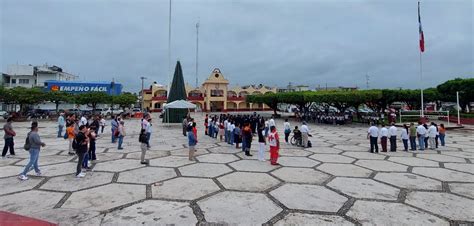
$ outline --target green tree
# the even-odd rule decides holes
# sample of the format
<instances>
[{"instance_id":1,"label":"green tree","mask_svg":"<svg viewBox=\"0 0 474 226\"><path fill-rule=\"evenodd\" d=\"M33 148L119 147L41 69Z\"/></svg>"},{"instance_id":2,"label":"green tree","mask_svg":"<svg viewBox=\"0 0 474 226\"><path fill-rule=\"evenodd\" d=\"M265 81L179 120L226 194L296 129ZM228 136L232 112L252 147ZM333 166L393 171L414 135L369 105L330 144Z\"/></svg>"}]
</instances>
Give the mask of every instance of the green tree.
<instances>
[{"instance_id":1,"label":"green tree","mask_svg":"<svg viewBox=\"0 0 474 226\"><path fill-rule=\"evenodd\" d=\"M65 92L59 91L52 91L45 94L45 100L48 101L49 101L55 104L55 109L57 114L58 112L59 104L63 103L67 103L73 100L71 94Z\"/></svg>"},{"instance_id":2,"label":"green tree","mask_svg":"<svg viewBox=\"0 0 474 226\"><path fill-rule=\"evenodd\" d=\"M465 111L465 106L474 101L474 78L468 78L464 79L460 78L455 78L457 79L449 80L437 86L437 90L439 93L440 98L444 101L456 102L456 92L459 92L459 100L462 111Z\"/></svg>"},{"instance_id":3,"label":"green tree","mask_svg":"<svg viewBox=\"0 0 474 226\"><path fill-rule=\"evenodd\" d=\"M24 108L25 105L32 105L40 103L45 100L44 99L45 93L39 88L29 88L19 87L15 87L9 90L9 91L13 100L12 99L12 104L19 104L20 106L20 112L24 113L25 109Z\"/></svg>"},{"instance_id":4,"label":"green tree","mask_svg":"<svg viewBox=\"0 0 474 226\"><path fill-rule=\"evenodd\" d=\"M98 104L103 104L112 102L111 101L111 96L105 93L101 92L91 92L87 93L84 93L78 94L74 96L75 102L75 103L85 105L92 108L93 111L95 111L97 107Z\"/></svg>"},{"instance_id":5,"label":"green tree","mask_svg":"<svg viewBox=\"0 0 474 226\"><path fill-rule=\"evenodd\" d=\"M128 108L132 105L135 104L137 100L137 96L131 93L125 93L115 96L112 97L113 101L113 103L119 105L124 111L126 107L127 108Z\"/></svg>"}]
</instances>

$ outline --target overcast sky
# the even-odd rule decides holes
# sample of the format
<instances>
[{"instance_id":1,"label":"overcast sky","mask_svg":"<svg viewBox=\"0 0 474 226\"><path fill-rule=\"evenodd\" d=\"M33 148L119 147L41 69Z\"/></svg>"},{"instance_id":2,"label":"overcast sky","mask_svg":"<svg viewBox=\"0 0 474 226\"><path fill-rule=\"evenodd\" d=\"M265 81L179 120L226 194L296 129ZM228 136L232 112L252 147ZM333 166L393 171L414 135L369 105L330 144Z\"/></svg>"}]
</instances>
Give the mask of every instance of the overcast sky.
<instances>
[{"instance_id":1,"label":"overcast sky","mask_svg":"<svg viewBox=\"0 0 474 226\"><path fill-rule=\"evenodd\" d=\"M274 86L286 86L288 82L313 86L351 86L366 87L366 73L370 76L369 88L420 88L417 7L415 0L303 0L295 1L245 0L172 0L172 27L171 56L173 67L178 59L182 62L185 81L195 84L196 21L200 20L199 41L199 83L206 79L213 68L220 68L225 77L234 85L263 84ZM168 24L169 0L0 0L0 44L0 71L5 72L8 64L28 64L39 65L45 63L57 65L87 81L115 80L123 83L125 90L137 92L140 88L139 76L147 76L147 83L154 81L165 85L168 80ZM424 87L433 86L455 77L474 77L474 43L473 30L474 12L472 0L425 0L422 4L422 20L427 48L423 56Z\"/></svg>"}]
</instances>

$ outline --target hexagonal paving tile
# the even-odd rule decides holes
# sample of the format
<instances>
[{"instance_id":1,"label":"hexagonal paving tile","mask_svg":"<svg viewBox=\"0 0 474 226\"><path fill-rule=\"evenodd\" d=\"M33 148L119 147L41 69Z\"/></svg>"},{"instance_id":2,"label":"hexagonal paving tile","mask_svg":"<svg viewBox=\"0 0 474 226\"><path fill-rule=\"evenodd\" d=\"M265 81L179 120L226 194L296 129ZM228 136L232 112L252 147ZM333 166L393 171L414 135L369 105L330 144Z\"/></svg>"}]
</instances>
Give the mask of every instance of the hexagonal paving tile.
<instances>
[{"instance_id":1,"label":"hexagonal paving tile","mask_svg":"<svg viewBox=\"0 0 474 226\"><path fill-rule=\"evenodd\" d=\"M114 160L122 159L124 155L124 153L108 152L106 153L97 153L96 155L97 159L96 162L104 162ZM129 155L134 154L132 153L127 154ZM135 153L139 153L137 152L136 152Z\"/></svg>"},{"instance_id":2,"label":"hexagonal paving tile","mask_svg":"<svg viewBox=\"0 0 474 226\"><path fill-rule=\"evenodd\" d=\"M229 174L222 177L218 178L219 181L225 188L230 189L244 191L263 191L276 185L280 183L278 180L265 173L238 172L234 172L236 173Z\"/></svg>"},{"instance_id":3,"label":"hexagonal paving tile","mask_svg":"<svg viewBox=\"0 0 474 226\"><path fill-rule=\"evenodd\" d=\"M273 175L287 182L300 183L317 184L321 184L325 182L325 181L331 177L327 174L313 169L307 168L293 168L283 167L272 172Z\"/></svg>"},{"instance_id":4,"label":"hexagonal paving tile","mask_svg":"<svg viewBox=\"0 0 474 226\"><path fill-rule=\"evenodd\" d=\"M307 151L299 149L283 149L283 148L279 150L279 155L282 156L291 156L296 157L294 156L301 157L305 157L310 155L314 153Z\"/></svg>"},{"instance_id":5,"label":"hexagonal paving tile","mask_svg":"<svg viewBox=\"0 0 474 226\"><path fill-rule=\"evenodd\" d=\"M400 203L395 203L381 202L357 200L346 215L349 216L357 220L365 225L449 225L449 222L437 217Z\"/></svg>"},{"instance_id":6,"label":"hexagonal paving tile","mask_svg":"<svg viewBox=\"0 0 474 226\"><path fill-rule=\"evenodd\" d=\"M241 160L236 162L230 163L230 166L234 168L239 171L244 171L263 172L267 172L272 170L278 168L278 166L273 166L268 162L262 162L254 160Z\"/></svg>"},{"instance_id":7,"label":"hexagonal paving tile","mask_svg":"<svg viewBox=\"0 0 474 226\"><path fill-rule=\"evenodd\" d=\"M474 205L474 200L469 199L458 196L451 194L446 193L430 192L421 192L415 191L408 194L405 202L409 204L433 213L443 216L452 220L465 221L474 221L474 208L472 208Z\"/></svg>"},{"instance_id":8,"label":"hexagonal paving tile","mask_svg":"<svg viewBox=\"0 0 474 226\"><path fill-rule=\"evenodd\" d=\"M451 192L457 194L472 198L474 199L474 183L449 183L449 188Z\"/></svg>"},{"instance_id":9,"label":"hexagonal paving tile","mask_svg":"<svg viewBox=\"0 0 474 226\"><path fill-rule=\"evenodd\" d=\"M195 163L195 161L189 161L188 157L174 156L168 156L166 157L158 158L150 160L149 164L152 166L172 167L178 167L190 164Z\"/></svg>"},{"instance_id":10,"label":"hexagonal paving tile","mask_svg":"<svg viewBox=\"0 0 474 226\"><path fill-rule=\"evenodd\" d=\"M40 187L43 189L46 189L60 191L75 191L104 184L111 183L114 173L98 172L88 172L86 176L82 179L78 179L73 175L66 175L52 178Z\"/></svg>"},{"instance_id":11,"label":"hexagonal paving tile","mask_svg":"<svg viewBox=\"0 0 474 226\"><path fill-rule=\"evenodd\" d=\"M0 167L0 178L3 177L18 176L24 169L24 167L18 166L4 166ZM40 169L42 168L40 165ZM34 174L34 171L33 172Z\"/></svg>"},{"instance_id":12,"label":"hexagonal paving tile","mask_svg":"<svg viewBox=\"0 0 474 226\"><path fill-rule=\"evenodd\" d=\"M170 155L170 152L168 151L156 151L148 150L146 153L145 158L148 159L152 159L161 157L165 157ZM126 158L135 159L139 160L140 158L141 160L141 152L135 152L127 154Z\"/></svg>"},{"instance_id":13,"label":"hexagonal paving tile","mask_svg":"<svg viewBox=\"0 0 474 226\"><path fill-rule=\"evenodd\" d=\"M187 202L176 202L156 200L147 200L145 201L125 208L106 215L101 225L109 225L113 226L118 225L174 225L178 224L183 225L195 225L197 221L192 209Z\"/></svg>"},{"instance_id":14,"label":"hexagonal paving tile","mask_svg":"<svg viewBox=\"0 0 474 226\"><path fill-rule=\"evenodd\" d=\"M17 213L24 215L30 215L36 212L47 209L51 209L66 195L63 193L52 192L42 191L27 191L19 193L3 196L0 197L0 210Z\"/></svg>"},{"instance_id":15,"label":"hexagonal paving tile","mask_svg":"<svg viewBox=\"0 0 474 226\"><path fill-rule=\"evenodd\" d=\"M415 157L419 158L431 160L441 162L451 162L466 163L465 159L457 157L450 156L437 154L417 154L417 156Z\"/></svg>"},{"instance_id":16,"label":"hexagonal paving tile","mask_svg":"<svg viewBox=\"0 0 474 226\"><path fill-rule=\"evenodd\" d=\"M332 154L338 154L344 151L342 151L342 150L329 147L314 147L314 146L310 148L305 148L305 150L315 153L319 153Z\"/></svg>"},{"instance_id":17,"label":"hexagonal paving tile","mask_svg":"<svg viewBox=\"0 0 474 226\"><path fill-rule=\"evenodd\" d=\"M3 166L11 165L12 164L19 161L23 161L21 159L15 158L7 158L3 159L0 159L0 167Z\"/></svg>"},{"instance_id":18,"label":"hexagonal paving tile","mask_svg":"<svg viewBox=\"0 0 474 226\"><path fill-rule=\"evenodd\" d=\"M462 163L446 163L444 164L445 168L454 169L452 170L462 171L467 173L471 173L474 174L474 164Z\"/></svg>"},{"instance_id":19,"label":"hexagonal paving tile","mask_svg":"<svg viewBox=\"0 0 474 226\"><path fill-rule=\"evenodd\" d=\"M48 156L40 156L38 160L38 162L39 166L67 162L73 159L76 156L67 156L55 155L52 155ZM29 162L29 158L27 159L25 159L15 164L17 165L24 166Z\"/></svg>"},{"instance_id":20,"label":"hexagonal paving tile","mask_svg":"<svg viewBox=\"0 0 474 226\"><path fill-rule=\"evenodd\" d=\"M231 154L220 154L210 153L212 154L208 154L195 157L201 162L216 163L227 163L239 160L240 159Z\"/></svg>"},{"instance_id":21,"label":"hexagonal paving tile","mask_svg":"<svg viewBox=\"0 0 474 226\"><path fill-rule=\"evenodd\" d=\"M340 155L336 154L315 154L308 157L322 162L335 163L351 163L356 160L356 159Z\"/></svg>"},{"instance_id":22,"label":"hexagonal paving tile","mask_svg":"<svg viewBox=\"0 0 474 226\"><path fill-rule=\"evenodd\" d=\"M66 201L61 208L81 209L85 209L99 211L103 211L123 205L146 198L146 187L142 185L118 184L114 183L90 189L74 192Z\"/></svg>"},{"instance_id":23,"label":"hexagonal paving tile","mask_svg":"<svg viewBox=\"0 0 474 226\"><path fill-rule=\"evenodd\" d=\"M0 179L0 195L2 195L15 192L23 191L31 189L40 183L43 179L44 178L36 178L32 177L27 180L23 181L20 180L16 177L8 177L10 178L6 178Z\"/></svg>"},{"instance_id":24,"label":"hexagonal paving tile","mask_svg":"<svg viewBox=\"0 0 474 226\"><path fill-rule=\"evenodd\" d=\"M371 170L365 169L361 167L350 164L336 163L324 163L316 168L320 170L326 172L335 176L340 176L359 177L368 177L372 172Z\"/></svg>"},{"instance_id":25,"label":"hexagonal paving tile","mask_svg":"<svg viewBox=\"0 0 474 226\"><path fill-rule=\"evenodd\" d=\"M442 155L446 155L458 157L463 158L469 158L474 159L474 153L470 152L462 151L447 151L445 152L441 152Z\"/></svg>"},{"instance_id":26,"label":"hexagonal paving tile","mask_svg":"<svg viewBox=\"0 0 474 226\"><path fill-rule=\"evenodd\" d=\"M181 148L176 150L170 151L170 155L175 156L181 156L188 157L189 155L189 149L187 148ZM197 149L196 147L196 152L194 154L195 156L206 155L204 154L209 154L209 151L206 150L198 147Z\"/></svg>"},{"instance_id":27,"label":"hexagonal paving tile","mask_svg":"<svg viewBox=\"0 0 474 226\"><path fill-rule=\"evenodd\" d=\"M275 225L279 226L294 225L302 225L306 226L317 225L335 225L348 226L355 225L351 222L346 220L342 217L341 216L327 215L304 214L302 214L304 213L290 213L281 220L276 223Z\"/></svg>"},{"instance_id":28,"label":"hexagonal paving tile","mask_svg":"<svg viewBox=\"0 0 474 226\"><path fill-rule=\"evenodd\" d=\"M209 148L207 149L212 153L230 154L232 154L237 153L242 151L242 149L240 148L236 149L234 145L232 148L229 144L229 146L220 146ZM227 144L222 144L225 145ZM254 146L253 144L252 146Z\"/></svg>"},{"instance_id":29,"label":"hexagonal paving tile","mask_svg":"<svg viewBox=\"0 0 474 226\"><path fill-rule=\"evenodd\" d=\"M139 161L130 159L118 159L120 160L116 160L100 163L94 166L94 170L97 171L119 172L120 172L132 169L140 168L144 166Z\"/></svg>"},{"instance_id":30,"label":"hexagonal paving tile","mask_svg":"<svg viewBox=\"0 0 474 226\"><path fill-rule=\"evenodd\" d=\"M395 171L406 172L408 168L407 166L402 165L384 160L358 160L355 164L363 167L371 169L375 171L380 171L391 172Z\"/></svg>"},{"instance_id":31,"label":"hexagonal paving tile","mask_svg":"<svg viewBox=\"0 0 474 226\"><path fill-rule=\"evenodd\" d=\"M63 175L72 174L76 172L77 163L72 162L69 162L65 163L56 164L44 166L39 166L43 176L56 176ZM32 171L30 171L29 175L34 175L35 173L33 169Z\"/></svg>"},{"instance_id":32,"label":"hexagonal paving tile","mask_svg":"<svg viewBox=\"0 0 474 226\"><path fill-rule=\"evenodd\" d=\"M208 222L230 225L252 225L263 224L283 210L274 204L270 199L263 194L259 194L243 192L233 192L227 191L212 196L197 202L204 214L204 216Z\"/></svg>"},{"instance_id":33,"label":"hexagonal paving tile","mask_svg":"<svg viewBox=\"0 0 474 226\"><path fill-rule=\"evenodd\" d=\"M369 145L368 145L365 147L363 147L355 145L342 145L338 144L334 146L334 148L339 149L345 151L350 151L363 152L367 152L369 149ZM339 141L336 143L344 143Z\"/></svg>"},{"instance_id":34,"label":"hexagonal paving tile","mask_svg":"<svg viewBox=\"0 0 474 226\"><path fill-rule=\"evenodd\" d=\"M146 167L137 169L119 173L118 182L138 183L141 184L149 184L160 181L172 178L177 176L177 175L174 169L168 168Z\"/></svg>"},{"instance_id":35,"label":"hexagonal paving tile","mask_svg":"<svg viewBox=\"0 0 474 226\"><path fill-rule=\"evenodd\" d=\"M379 199L382 200L397 200L399 191L399 189L377 182L371 179L357 178L346 178L338 177L328 183L328 186L338 190L350 196L357 198Z\"/></svg>"},{"instance_id":36,"label":"hexagonal paving tile","mask_svg":"<svg viewBox=\"0 0 474 226\"><path fill-rule=\"evenodd\" d=\"M435 167L439 167L439 163L434 161L428 160L412 157L391 157L387 160L394 162L410 166L422 166Z\"/></svg>"},{"instance_id":37,"label":"hexagonal paving tile","mask_svg":"<svg viewBox=\"0 0 474 226\"><path fill-rule=\"evenodd\" d=\"M428 177L437 179L442 181L451 182L474 182L474 175L466 173L455 171L449 169L439 168L414 167L412 171L413 173L422 175Z\"/></svg>"},{"instance_id":38,"label":"hexagonal paving tile","mask_svg":"<svg viewBox=\"0 0 474 226\"><path fill-rule=\"evenodd\" d=\"M409 173L377 173L374 179L388 183L393 185L399 187L410 189L415 189L436 190L442 190L442 185L440 181L435 180L421 176Z\"/></svg>"},{"instance_id":39,"label":"hexagonal paving tile","mask_svg":"<svg viewBox=\"0 0 474 226\"><path fill-rule=\"evenodd\" d=\"M227 173L232 172L232 169L223 164L207 163L198 163L194 164L185 166L179 168L179 170L183 176L204 177L216 177Z\"/></svg>"},{"instance_id":40,"label":"hexagonal paving tile","mask_svg":"<svg viewBox=\"0 0 474 226\"><path fill-rule=\"evenodd\" d=\"M382 160L387 156L375 153L365 152L345 152L341 155L343 155L351 157L358 159L367 159Z\"/></svg>"},{"instance_id":41,"label":"hexagonal paving tile","mask_svg":"<svg viewBox=\"0 0 474 226\"><path fill-rule=\"evenodd\" d=\"M73 209L57 208L55 209L48 209L40 210L40 212L36 212L29 215L28 216L43 220L60 225L76 225L80 226L99 225L101 221L101 217L100 212L81 209Z\"/></svg>"},{"instance_id":42,"label":"hexagonal paving tile","mask_svg":"<svg viewBox=\"0 0 474 226\"><path fill-rule=\"evenodd\" d=\"M315 166L320 163L320 162L304 157L281 157L278 159L278 163L279 163L283 166L302 167L308 167L310 168Z\"/></svg>"},{"instance_id":43,"label":"hexagonal paving tile","mask_svg":"<svg viewBox=\"0 0 474 226\"><path fill-rule=\"evenodd\" d=\"M316 211L333 212L337 212L343 205L348 199L324 187L316 185L286 184L269 193L283 204L287 207L291 209L308 210Z\"/></svg>"},{"instance_id":44,"label":"hexagonal paving tile","mask_svg":"<svg viewBox=\"0 0 474 226\"><path fill-rule=\"evenodd\" d=\"M211 179L197 178L186 178L180 177L163 182L161 186L152 186L152 196L155 198L161 198L181 200L193 200L199 198L203 196L221 190Z\"/></svg>"}]
</instances>

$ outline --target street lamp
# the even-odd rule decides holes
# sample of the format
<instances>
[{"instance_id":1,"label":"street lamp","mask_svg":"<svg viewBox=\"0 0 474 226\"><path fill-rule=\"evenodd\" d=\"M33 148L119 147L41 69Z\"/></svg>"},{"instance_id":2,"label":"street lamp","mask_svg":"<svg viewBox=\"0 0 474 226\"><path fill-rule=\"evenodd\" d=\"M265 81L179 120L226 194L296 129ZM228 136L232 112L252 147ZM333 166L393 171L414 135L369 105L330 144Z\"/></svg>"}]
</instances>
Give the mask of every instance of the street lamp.
<instances>
[{"instance_id":1,"label":"street lamp","mask_svg":"<svg viewBox=\"0 0 474 226\"><path fill-rule=\"evenodd\" d=\"M141 112L144 112L144 80L148 78L142 76L141 78L140 76L141 82L142 80L141 89Z\"/></svg>"}]
</instances>

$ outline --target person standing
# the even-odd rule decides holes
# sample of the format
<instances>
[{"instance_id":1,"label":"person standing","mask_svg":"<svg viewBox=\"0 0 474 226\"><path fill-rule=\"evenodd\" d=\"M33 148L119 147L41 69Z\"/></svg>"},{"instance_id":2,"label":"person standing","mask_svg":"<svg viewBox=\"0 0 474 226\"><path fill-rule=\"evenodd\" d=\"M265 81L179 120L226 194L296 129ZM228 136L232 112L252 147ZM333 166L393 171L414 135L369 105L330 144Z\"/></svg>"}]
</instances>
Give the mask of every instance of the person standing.
<instances>
[{"instance_id":1,"label":"person standing","mask_svg":"<svg viewBox=\"0 0 474 226\"><path fill-rule=\"evenodd\" d=\"M102 116L100 116L100 122L99 120L101 129L101 134L105 133L104 132L104 130L106 123L106 121L104 117Z\"/></svg>"},{"instance_id":2,"label":"person standing","mask_svg":"<svg viewBox=\"0 0 474 226\"><path fill-rule=\"evenodd\" d=\"M427 131L421 122L419 122L419 125L416 130L418 139L419 146L419 150L422 151L425 149L425 143L424 145L425 138L425 134L426 136Z\"/></svg>"},{"instance_id":3,"label":"person standing","mask_svg":"<svg viewBox=\"0 0 474 226\"><path fill-rule=\"evenodd\" d=\"M79 132L75 138L74 139L74 148L78 157L78 160L76 170L76 176L77 178L81 178L86 176L86 173L82 171L82 168L85 155L88 150L87 143L88 145L88 130L86 126L82 124L79 128Z\"/></svg>"},{"instance_id":4,"label":"person standing","mask_svg":"<svg viewBox=\"0 0 474 226\"><path fill-rule=\"evenodd\" d=\"M259 161L265 161L265 157L264 157L266 142L265 136L264 125L262 124L260 124L258 129L257 129L259 145L258 158Z\"/></svg>"},{"instance_id":5,"label":"person standing","mask_svg":"<svg viewBox=\"0 0 474 226\"><path fill-rule=\"evenodd\" d=\"M115 143L117 138L116 132L118 128L119 125L117 120L115 116L112 116L111 125L112 139L112 143Z\"/></svg>"},{"instance_id":6,"label":"person standing","mask_svg":"<svg viewBox=\"0 0 474 226\"><path fill-rule=\"evenodd\" d=\"M429 137L428 130L429 128L427 124L425 122L423 125L424 129L425 127L426 132L424 140L425 148L426 149L428 149L429 143Z\"/></svg>"},{"instance_id":7,"label":"person standing","mask_svg":"<svg viewBox=\"0 0 474 226\"><path fill-rule=\"evenodd\" d=\"M187 136L187 127L188 123L187 116L184 116L182 122L182 128L183 136Z\"/></svg>"},{"instance_id":8,"label":"person standing","mask_svg":"<svg viewBox=\"0 0 474 226\"><path fill-rule=\"evenodd\" d=\"M84 114L83 114L80 119L79 126L83 125L86 126L87 126L88 122L88 120L86 118Z\"/></svg>"},{"instance_id":9,"label":"person standing","mask_svg":"<svg viewBox=\"0 0 474 226\"><path fill-rule=\"evenodd\" d=\"M223 123L224 135L224 139L225 143L228 143L229 141L228 128L229 124L227 123L229 123L228 119L225 119Z\"/></svg>"},{"instance_id":10,"label":"person standing","mask_svg":"<svg viewBox=\"0 0 474 226\"><path fill-rule=\"evenodd\" d=\"M230 126L229 133L230 139L230 143L229 143L232 147L233 145L235 140L234 131L235 127L235 123L232 119Z\"/></svg>"},{"instance_id":11,"label":"person standing","mask_svg":"<svg viewBox=\"0 0 474 226\"><path fill-rule=\"evenodd\" d=\"M244 127L242 134L243 137L245 142L243 142L242 146L245 152L245 155L248 156L254 156L250 154L251 145L252 141L252 132L251 125L250 123L246 123L246 124Z\"/></svg>"},{"instance_id":12,"label":"person standing","mask_svg":"<svg viewBox=\"0 0 474 226\"><path fill-rule=\"evenodd\" d=\"M126 132L124 124L124 121L120 121L118 129L119 134L118 135L118 148L116 149L121 150L124 148L122 146L124 137L126 136Z\"/></svg>"},{"instance_id":13,"label":"person standing","mask_svg":"<svg viewBox=\"0 0 474 226\"><path fill-rule=\"evenodd\" d=\"M60 113L60 114L57 121L58 125L58 133L57 137L60 138L64 137L62 135L63 128L64 130L65 124L64 113Z\"/></svg>"},{"instance_id":14,"label":"person standing","mask_svg":"<svg viewBox=\"0 0 474 226\"><path fill-rule=\"evenodd\" d=\"M239 148L239 144L241 139L241 133L240 124L237 123L235 127L233 132L234 136L234 142L236 143L236 147L237 149Z\"/></svg>"},{"instance_id":15,"label":"person standing","mask_svg":"<svg viewBox=\"0 0 474 226\"><path fill-rule=\"evenodd\" d=\"M392 121L391 126L389 129L390 145L390 150L391 152L395 152L397 147L396 143L397 141L397 132L398 132L394 122L393 123Z\"/></svg>"},{"instance_id":16,"label":"person standing","mask_svg":"<svg viewBox=\"0 0 474 226\"><path fill-rule=\"evenodd\" d=\"M407 125L405 124L404 123L403 128L401 133L401 137L404 147L404 151L408 151L408 149L409 129Z\"/></svg>"},{"instance_id":17,"label":"person standing","mask_svg":"<svg viewBox=\"0 0 474 226\"><path fill-rule=\"evenodd\" d=\"M208 114L205 115L204 125L205 131L205 135L208 135L208 125L209 121Z\"/></svg>"},{"instance_id":18,"label":"person standing","mask_svg":"<svg viewBox=\"0 0 474 226\"><path fill-rule=\"evenodd\" d=\"M445 146L445 142L446 130L444 126L445 125L441 123L438 128L439 133L439 137L441 145L441 146Z\"/></svg>"},{"instance_id":19,"label":"person standing","mask_svg":"<svg viewBox=\"0 0 474 226\"><path fill-rule=\"evenodd\" d=\"M288 119L285 119L284 125L284 129L285 139L286 144L289 144L289 136L291 132L291 126L289 122L288 123Z\"/></svg>"},{"instance_id":20,"label":"person standing","mask_svg":"<svg viewBox=\"0 0 474 226\"><path fill-rule=\"evenodd\" d=\"M38 165L38 161L39 157L40 149L46 145L44 142L42 142L40 137L38 133L38 123L34 121L31 125L31 130L27 135L26 142L25 146L30 146L24 148L28 148L29 153L30 155L30 159L23 172L19 175L19 179L22 180L28 180L27 173L32 170L30 169L33 167L35 171L37 176L41 176L41 172Z\"/></svg>"},{"instance_id":21,"label":"person standing","mask_svg":"<svg viewBox=\"0 0 474 226\"><path fill-rule=\"evenodd\" d=\"M271 165L279 165L278 161L280 144L279 139L278 133L277 132L275 126L271 126L270 129L271 132L270 133L268 137L268 141L270 146L270 157Z\"/></svg>"},{"instance_id":22,"label":"person standing","mask_svg":"<svg viewBox=\"0 0 474 226\"><path fill-rule=\"evenodd\" d=\"M382 124L382 128L380 129L381 143L382 148L382 152L387 152L387 144L388 130L385 126L385 124Z\"/></svg>"},{"instance_id":23,"label":"person standing","mask_svg":"<svg viewBox=\"0 0 474 226\"><path fill-rule=\"evenodd\" d=\"M4 138L5 142L4 147L2 153L2 158L6 158L6 155L9 150L10 155L15 156L14 145L14 137L16 136L16 132L13 130L12 123L13 119L10 116L7 120L6 124L3 126L4 134Z\"/></svg>"},{"instance_id":24,"label":"person standing","mask_svg":"<svg viewBox=\"0 0 474 226\"><path fill-rule=\"evenodd\" d=\"M140 163L145 165L149 163L145 160L145 158L146 152L148 148L147 147L148 142L147 139L146 129L144 129L142 128L139 136L139 140L141 149L141 159Z\"/></svg>"},{"instance_id":25,"label":"person standing","mask_svg":"<svg viewBox=\"0 0 474 226\"><path fill-rule=\"evenodd\" d=\"M69 143L69 147L68 152L69 155L74 155L75 153L73 149L73 142L76 135L75 132L75 127L73 122L72 122L68 125L67 126L66 131Z\"/></svg>"},{"instance_id":26,"label":"person standing","mask_svg":"<svg viewBox=\"0 0 474 226\"><path fill-rule=\"evenodd\" d=\"M377 143L379 135L379 129L374 125L376 124L372 122L371 125L368 130L367 139L370 139L370 152L373 153L375 149L375 153L378 153L378 145Z\"/></svg>"},{"instance_id":27,"label":"person standing","mask_svg":"<svg viewBox=\"0 0 474 226\"><path fill-rule=\"evenodd\" d=\"M429 146L431 150L435 150L435 141L437 133L437 129L434 122L431 122L431 124L428 130L429 144Z\"/></svg>"},{"instance_id":28,"label":"person standing","mask_svg":"<svg viewBox=\"0 0 474 226\"><path fill-rule=\"evenodd\" d=\"M197 140L193 132L192 131L192 126L189 126L187 129L188 144L189 152L189 161L195 161L195 159L194 155L196 150L195 147L197 143Z\"/></svg>"},{"instance_id":29,"label":"person standing","mask_svg":"<svg viewBox=\"0 0 474 226\"><path fill-rule=\"evenodd\" d=\"M90 129L91 129L88 136L89 138L89 142L88 157L91 161L95 161L97 160L96 155L96 140L97 136L96 129L95 125L92 125Z\"/></svg>"},{"instance_id":30,"label":"person standing","mask_svg":"<svg viewBox=\"0 0 474 226\"><path fill-rule=\"evenodd\" d=\"M308 127L305 121L303 121L300 131L302 135L302 146L306 148L308 147L309 128Z\"/></svg>"},{"instance_id":31,"label":"person standing","mask_svg":"<svg viewBox=\"0 0 474 226\"><path fill-rule=\"evenodd\" d=\"M410 143L410 150L412 151L416 151L416 143L417 133L417 129L414 124L413 121L410 125L409 135Z\"/></svg>"},{"instance_id":32,"label":"person standing","mask_svg":"<svg viewBox=\"0 0 474 226\"><path fill-rule=\"evenodd\" d=\"M224 123L222 120L219 122L218 129L219 127L218 134L220 138L220 142L222 142L225 131L225 128Z\"/></svg>"}]
</instances>

